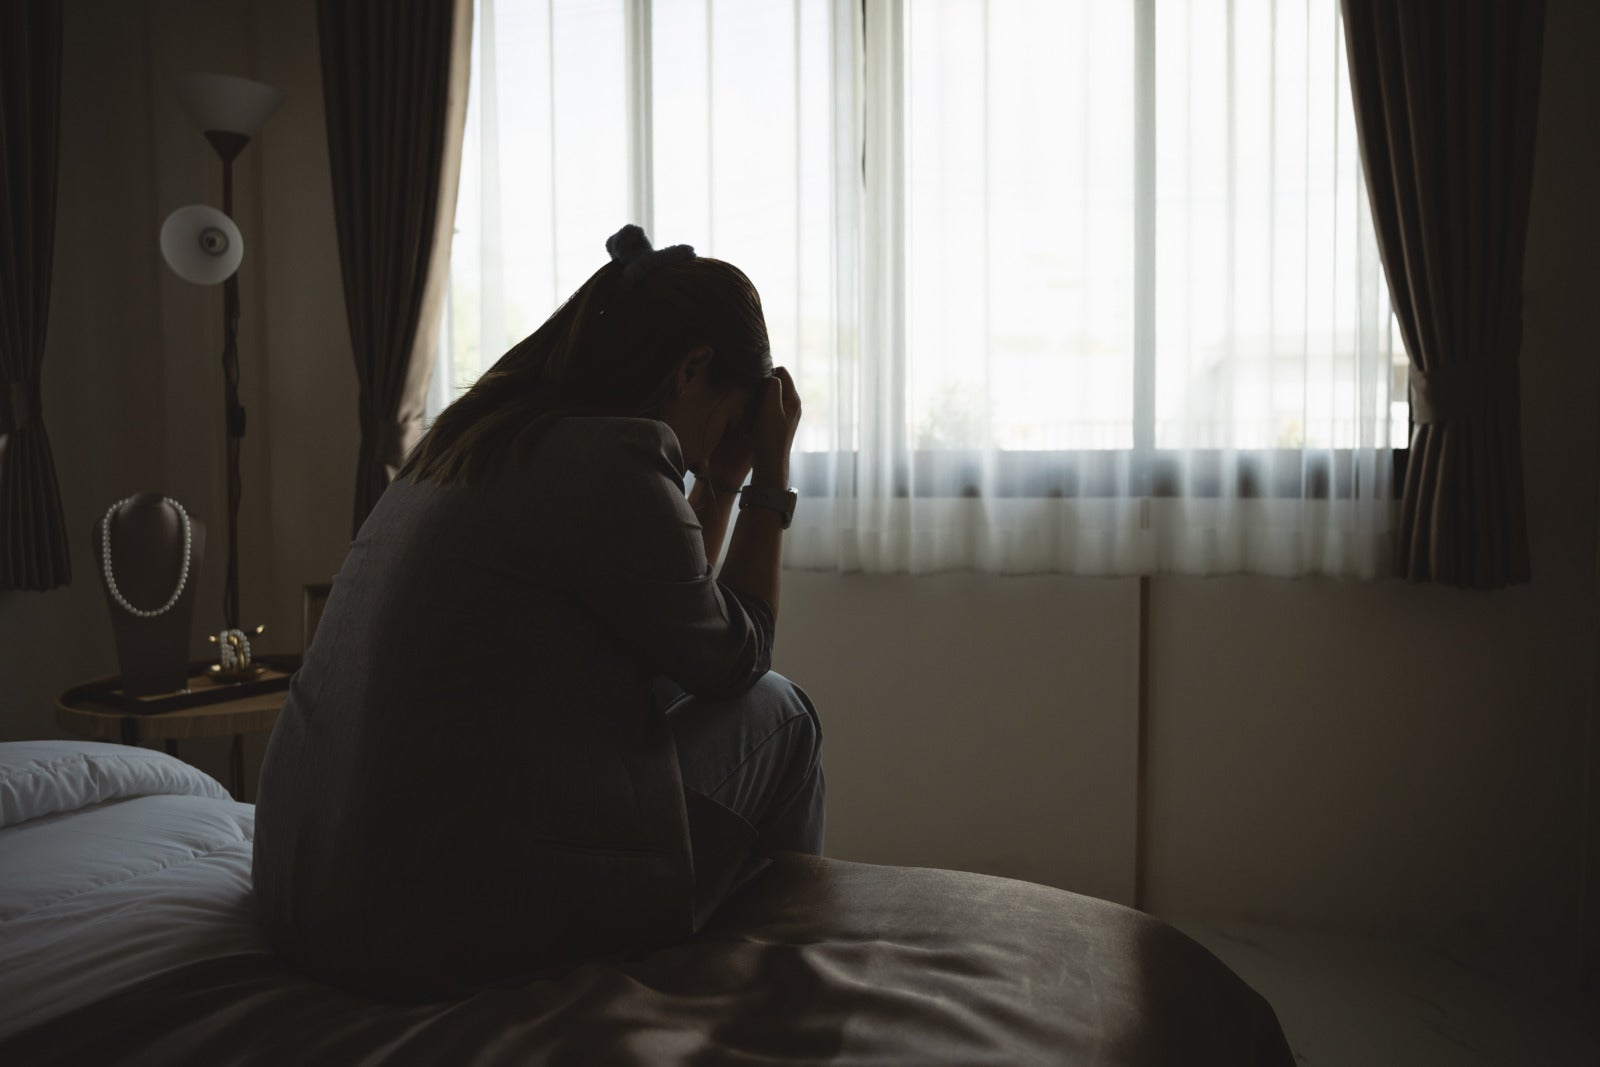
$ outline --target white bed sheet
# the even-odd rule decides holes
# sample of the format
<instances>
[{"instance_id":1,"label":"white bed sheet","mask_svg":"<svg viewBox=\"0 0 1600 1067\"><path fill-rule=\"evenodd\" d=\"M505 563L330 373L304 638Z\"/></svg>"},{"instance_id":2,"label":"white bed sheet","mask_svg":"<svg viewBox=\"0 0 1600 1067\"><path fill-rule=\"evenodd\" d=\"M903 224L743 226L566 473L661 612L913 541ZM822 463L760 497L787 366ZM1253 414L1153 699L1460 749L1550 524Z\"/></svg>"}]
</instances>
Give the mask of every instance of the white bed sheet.
<instances>
[{"instance_id":1,"label":"white bed sheet","mask_svg":"<svg viewBox=\"0 0 1600 1067\"><path fill-rule=\"evenodd\" d=\"M171 968L199 960L267 949L254 928L250 882L254 810L250 805L200 796L136 796L33 819L0 830L0 1039Z\"/></svg>"}]
</instances>

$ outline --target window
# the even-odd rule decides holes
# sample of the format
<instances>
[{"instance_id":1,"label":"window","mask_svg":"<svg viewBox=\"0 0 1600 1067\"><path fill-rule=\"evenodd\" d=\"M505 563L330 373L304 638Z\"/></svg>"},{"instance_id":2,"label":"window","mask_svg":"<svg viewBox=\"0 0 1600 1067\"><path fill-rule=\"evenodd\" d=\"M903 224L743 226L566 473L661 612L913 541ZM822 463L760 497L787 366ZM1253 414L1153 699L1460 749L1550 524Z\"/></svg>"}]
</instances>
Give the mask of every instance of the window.
<instances>
[{"instance_id":1,"label":"window","mask_svg":"<svg viewBox=\"0 0 1600 1067\"><path fill-rule=\"evenodd\" d=\"M535 0L479 0L450 297L431 406L434 413L545 317L602 262L604 236L633 220L663 244L683 242L744 267L762 293L776 360L794 371L809 413L797 441L801 486L815 496L1344 496L1372 493L1371 457L1406 441L1405 357L1393 326L1364 196L1336 0Z\"/></svg>"}]
</instances>

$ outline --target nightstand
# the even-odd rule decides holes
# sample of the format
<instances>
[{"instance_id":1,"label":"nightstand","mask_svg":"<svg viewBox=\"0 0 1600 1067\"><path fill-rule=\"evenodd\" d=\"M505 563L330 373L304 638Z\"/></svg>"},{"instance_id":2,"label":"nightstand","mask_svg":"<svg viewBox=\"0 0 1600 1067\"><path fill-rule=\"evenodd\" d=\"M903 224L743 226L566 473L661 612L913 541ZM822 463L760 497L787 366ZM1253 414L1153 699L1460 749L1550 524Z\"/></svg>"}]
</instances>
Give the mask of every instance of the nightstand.
<instances>
[{"instance_id":1,"label":"nightstand","mask_svg":"<svg viewBox=\"0 0 1600 1067\"><path fill-rule=\"evenodd\" d=\"M238 695L218 695L221 699L173 710L145 712L127 709L126 704L145 702L120 693L117 677L102 678L75 686L60 695L56 703L56 722L64 729L83 738L133 745L162 741L168 754L178 755L177 742L187 739L232 736L228 787L236 800L244 800L243 736L247 733L272 731L287 694L287 685L269 692L252 691L243 687L213 686L204 676L205 662L191 664L190 692L211 696L218 689L240 688ZM261 681L287 680L297 665L299 657L263 656L257 660L269 666ZM155 702L168 698L144 698Z\"/></svg>"}]
</instances>

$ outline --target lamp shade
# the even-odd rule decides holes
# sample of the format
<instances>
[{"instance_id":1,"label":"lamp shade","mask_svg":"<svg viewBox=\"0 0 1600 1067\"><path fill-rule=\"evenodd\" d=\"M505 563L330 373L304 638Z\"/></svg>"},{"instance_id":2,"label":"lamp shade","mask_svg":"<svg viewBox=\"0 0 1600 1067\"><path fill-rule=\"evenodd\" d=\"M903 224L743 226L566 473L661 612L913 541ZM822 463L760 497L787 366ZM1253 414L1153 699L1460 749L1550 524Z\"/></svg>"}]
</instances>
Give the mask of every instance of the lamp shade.
<instances>
[{"instance_id":1,"label":"lamp shade","mask_svg":"<svg viewBox=\"0 0 1600 1067\"><path fill-rule=\"evenodd\" d=\"M205 205L188 205L178 209L168 216L161 229L160 242L163 257L171 269L186 281L201 285L217 284L225 280L237 270L242 260L244 248L241 234L234 222L224 213Z\"/></svg>"},{"instance_id":2,"label":"lamp shade","mask_svg":"<svg viewBox=\"0 0 1600 1067\"><path fill-rule=\"evenodd\" d=\"M185 110L202 133L212 131L237 133L253 138L281 103L283 96L281 91L266 84L235 76L211 74L188 74L179 77L174 84L174 89Z\"/></svg>"}]
</instances>

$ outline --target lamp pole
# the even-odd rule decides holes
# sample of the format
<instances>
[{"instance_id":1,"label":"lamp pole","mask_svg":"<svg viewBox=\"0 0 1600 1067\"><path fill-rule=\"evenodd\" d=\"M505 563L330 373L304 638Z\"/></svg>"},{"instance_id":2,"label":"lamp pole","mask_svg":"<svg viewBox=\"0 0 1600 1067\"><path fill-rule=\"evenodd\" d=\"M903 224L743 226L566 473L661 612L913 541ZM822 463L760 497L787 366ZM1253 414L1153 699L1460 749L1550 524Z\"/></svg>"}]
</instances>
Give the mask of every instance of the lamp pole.
<instances>
[{"instance_id":1,"label":"lamp pole","mask_svg":"<svg viewBox=\"0 0 1600 1067\"><path fill-rule=\"evenodd\" d=\"M238 276L235 270L223 282L224 324L223 368L228 517L226 571L223 610L226 629L239 629L240 617L238 582L238 514L242 497L240 466L241 443L245 432L246 410L239 402L239 362L237 341L240 311ZM207 130L203 134L221 159L223 168L223 213L231 219L233 215L233 161L251 141L247 135L228 131Z\"/></svg>"},{"instance_id":2,"label":"lamp pole","mask_svg":"<svg viewBox=\"0 0 1600 1067\"><path fill-rule=\"evenodd\" d=\"M239 400L238 330L241 304L237 271L242 259L242 238L233 220L233 163L282 101L282 93L269 85L229 75L195 73L180 76L173 85L179 100L222 163L223 201L221 214L203 205L191 205L174 212L163 226L162 251L169 265L182 277L197 284L223 283L224 341L222 354L227 500L227 550L223 612L226 631L211 640L237 642L242 653L241 670L250 664L248 641L240 626L238 517L241 501L241 444L246 425L246 412ZM224 653L222 663L211 668L228 673L231 658Z\"/></svg>"}]
</instances>

